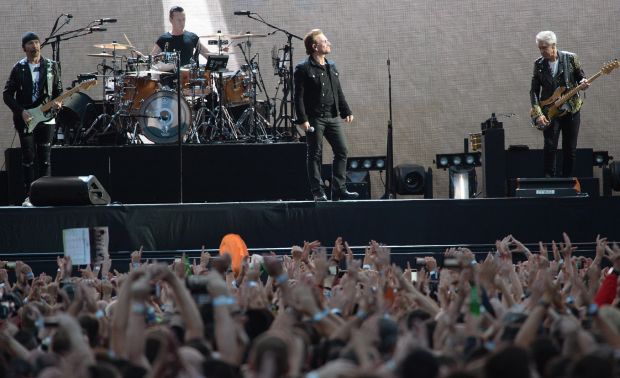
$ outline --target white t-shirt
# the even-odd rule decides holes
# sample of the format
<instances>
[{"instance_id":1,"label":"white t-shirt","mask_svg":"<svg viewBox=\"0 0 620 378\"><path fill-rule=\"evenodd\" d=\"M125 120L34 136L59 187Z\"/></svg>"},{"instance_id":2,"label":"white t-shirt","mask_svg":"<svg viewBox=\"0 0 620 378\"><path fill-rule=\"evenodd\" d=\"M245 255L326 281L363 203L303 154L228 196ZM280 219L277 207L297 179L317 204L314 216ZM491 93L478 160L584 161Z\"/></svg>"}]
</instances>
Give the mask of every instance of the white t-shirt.
<instances>
[{"instance_id":1,"label":"white t-shirt","mask_svg":"<svg viewBox=\"0 0 620 378\"><path fill-rule=\"evenodd\" d=\"M39 91L40 66L40 62L39 64L28 63L32 77L33 87L32 100L33 102L37 100L37 98Z\"/></svg>"},{"instance_id":2,"label":"white t-shirt","mask_svg":"<svg viewBox=\"0 0 620 378\"><path fill-rule=\"evenodd\" d=\"M549 66L552 73L552 76L555 77L558 71L559 63L559 59L557 59L553 62L549 62Z\"/></svg>"}]
</instances>

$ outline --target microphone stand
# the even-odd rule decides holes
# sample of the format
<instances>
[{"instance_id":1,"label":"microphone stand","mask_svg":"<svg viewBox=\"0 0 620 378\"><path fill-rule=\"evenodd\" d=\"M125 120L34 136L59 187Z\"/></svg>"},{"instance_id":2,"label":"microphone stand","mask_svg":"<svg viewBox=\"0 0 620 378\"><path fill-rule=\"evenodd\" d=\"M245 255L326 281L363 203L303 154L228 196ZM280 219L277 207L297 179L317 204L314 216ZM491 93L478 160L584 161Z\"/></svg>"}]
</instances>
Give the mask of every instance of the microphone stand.
<instances>
[{"instance_id":1,"label":"microphone stand","mask_svg":"<svg viewBox=\"0 0 620 378\"><path fill-rule=\"evenodd\" d=\"M247 17L254 20L262 23L277 31L283 32L287 37L287 43L289 50L289 75L285 82L285 86L283 89L284 96L282 100L285 104L288 100L290 104L290 118L287 105L284 108L284 128L289 129L291 133L291 137L294 137L293 133L296 131L292 121L295 115L295 107L293 97L294 90L293 75L293 50L292 39L295 38L301 41L304 39L285 30L267 22L259 15L255 18L252 14L248 14ZM276 124L275 119L274 121L274 127ZM288 99L290 94L290 100Z\"/></svg>"},{"instance_id":2,"label":"microphone stand","mask_svg":"<svg viewBox=\"0 0 620 378\"><path fill-rule=\"evenodd\" d=\"M393 186L393 128L392 105L392 84L389 51L388 52L387 64L388 76L388 92L389 114L387 133L387 143L386 166L386 172L385 193L383 198L388 199L394 199L395 197Z\"/></svg>"},{"instance_id":3,"label":"microphone stand","mask_svg":"<svg viewBox=\"0 0 620 378\"><path fill-rule=\"evenodd\" d=\"M91 34L95 31L90 28L94 27L95 22L91 22L85 27L72 30L66 31L62 33L56 34L58 30L68 23L67 21L56 30L57 21L55 24L53 30L47 38L42 42L41 47L51 44L52 48L52 59L57 62L60 77L61 75L60 48L60 42L84 36L90 34Z\"/></svg>"},{"instance_id":4,"label":"microphone stand","mask_svg":"<svg viewBox=\"0 0 620 378\"><path fill-rule=\"evenodd\" d=\"M176 55L176 75L177 105L178 138L179 167L179 185L178 202L183 204L183 156L182 125L182 121L181 86L181 70L181 52L177 50Z\"/></svg>"}]
</instances>

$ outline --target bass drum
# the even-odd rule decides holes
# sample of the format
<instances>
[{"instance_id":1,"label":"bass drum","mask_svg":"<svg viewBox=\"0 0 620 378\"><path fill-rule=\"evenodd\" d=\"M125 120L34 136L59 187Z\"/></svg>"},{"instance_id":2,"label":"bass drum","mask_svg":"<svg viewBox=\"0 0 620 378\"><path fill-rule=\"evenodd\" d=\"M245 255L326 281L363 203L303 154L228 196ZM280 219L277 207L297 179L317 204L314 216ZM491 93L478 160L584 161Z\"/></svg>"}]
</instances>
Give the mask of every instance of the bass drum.
<instances>
[{"instance_id":1,"label":"bass drum","mask_svg":"<svg viewBox=\"0 0 620 378\"><path fill-rule=\"evenodd\" d=\"M160 91L147 98L141 105L138 118L141 126L142 132L146 138L155 143L174 143L178 141L178 127L179 123L178 110L178 97L176 92L170 91ZM181 96L181 131L183 136L187 132L188 126L192 121L192 117L189 105L185 99Z\"/></svg>"}]
</instances>

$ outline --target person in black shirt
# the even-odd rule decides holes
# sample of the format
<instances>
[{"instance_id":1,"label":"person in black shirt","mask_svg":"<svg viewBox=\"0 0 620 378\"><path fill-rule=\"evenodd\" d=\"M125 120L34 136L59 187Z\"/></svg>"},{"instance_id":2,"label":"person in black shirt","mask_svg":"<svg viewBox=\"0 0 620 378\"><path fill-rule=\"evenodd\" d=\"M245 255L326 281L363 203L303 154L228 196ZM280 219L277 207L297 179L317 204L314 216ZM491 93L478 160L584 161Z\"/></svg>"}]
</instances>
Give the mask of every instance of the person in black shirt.
<instances>
[{"instance_id":1,"label":"person in black shirt","mask_svg":"<svg viewBox=\"0 0 620 378\"><path fill-rule=\"evenodd\" d=\"M39 37L34 32L26 32L22 38L22 48L27 56L14 65L3 90L3 100L13 113L13 120L14 126L19 136L22 155L23 177L26 196L28 197L31 183L38 176L47 176L51 175L51 147L54 131L54 125L50 123L40 123L29 133L25 123L30 122L32 116L27 110L41 105L59 96L62 92L62 86L57 62L41 57L41 46ZM51 105L53 109L59 110L62 105L58 100ZM35 159L38 163L38 175L35 171ZM23 205L30 206L29 199L27 198Z\"/></svg>"},{"instance_id":2,"label":"person in black shirt","mask_svg":"<svg viewBox=\"0 0 620 378\"><path fill-rule=\"evenodd\" d=\"M346 174L347 150L346 141L338 114L348 123L352 122L354 117L347 103L340 84L338 72L334 63L325 58L331 51L331 44L320 29L314 29L305 35L304 42L308 58L296 66L294 74L294 98L297 116L297 122L306 133L306 140L308 149L307 162L307 169L312 193L316 201L327 201L326 196L321 185L322 143L323 136L331 146L334 154L332 169L333 174L331 186L332 190L332 200L349 199L359 198L359 193L346 191Z\"/></svg>"},{"instance_id":3,"label":"person in black shirt","mask_svg":"<svg viewBox=\"0 0 620 378\"><path fill-rule=\"evenodd\" d=\"M179 6L173 6L169 11L169 20L172 26L172 30L161 35L157 40L152 50L151 55L155 56L163 52L169 52L180 51L180 62L181 66L189 64L192 57L196 62L199 54L207 58L209 53L217 53L209 51L208 47L202 43L196 34L185 30L185 23L186 17L183 8ZM174 68L159 67L160 70L169 70Z\"/></svg>"}]
</instances>

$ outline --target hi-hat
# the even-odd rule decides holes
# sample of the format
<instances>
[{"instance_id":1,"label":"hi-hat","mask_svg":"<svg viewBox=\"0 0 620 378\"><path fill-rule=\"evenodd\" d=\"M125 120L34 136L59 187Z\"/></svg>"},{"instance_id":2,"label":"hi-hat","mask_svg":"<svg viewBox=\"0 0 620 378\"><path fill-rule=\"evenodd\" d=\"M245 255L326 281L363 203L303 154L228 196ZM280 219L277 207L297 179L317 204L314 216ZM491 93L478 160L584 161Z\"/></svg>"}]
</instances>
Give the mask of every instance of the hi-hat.
<instances>
[{"instance_id":1,"label":"hi-hat","mask_svg":"<svg viewBox=\"0 0 620 378\"><path fill-rule=\"evenodd\" d=\"M107 53L103 52L101 53L91 54L87 54L87 56L94 57L106 58L110 57L114 57L114 55Z\"/></svg>"},{"instance_id":2,"label":"hi-hat","mask_svg":"<svg viewBox=\"0 0 620 378\"><path fill-rule=\"evenodd\" d=\"M103 44L97 44L93 46L97 48L107 49L111 49L122 50L128 49L133 46L131 46L114 42L113 43Z\"/></svg>"},{"instance_id":3,"label":"hi-hat","mask_svg":"<svg viewBox=\"0 0 620 378\"><path fill-rule=\"evenodd\" d=\"M217 38L232 39L255 38L267 37L267 35L265 34L254 34L250 33L242 34L230 34L217 33L213 34L200 36L200 38Z\"/></svg>"}]
</instances>

